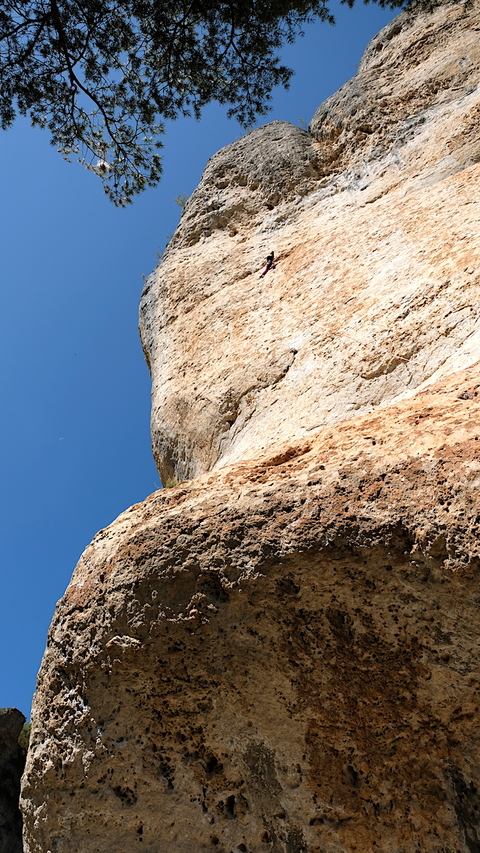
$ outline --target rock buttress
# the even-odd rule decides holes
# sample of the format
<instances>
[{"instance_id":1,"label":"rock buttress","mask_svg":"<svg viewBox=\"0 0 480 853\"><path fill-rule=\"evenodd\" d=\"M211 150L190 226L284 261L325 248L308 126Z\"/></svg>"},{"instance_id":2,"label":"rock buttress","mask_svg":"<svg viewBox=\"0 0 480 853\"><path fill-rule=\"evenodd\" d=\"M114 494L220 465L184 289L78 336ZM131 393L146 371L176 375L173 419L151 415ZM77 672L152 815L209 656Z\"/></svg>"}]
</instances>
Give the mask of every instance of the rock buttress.
<instances>
[{"instance_id":1,"label":"rock buttress","mask_svg":"<svg viewBox=\"0 0 480 853\"><path fill-rule=\"evenodd\" d=\"M382 411L367 415L176 488L156 493L99 533L84 553L52 624L34 705L32 738L22 792L27 853L270 853L415 853L472 853L480 848L480 743L478 728L480 693L479 465L480 373L472 367Z\"/></svg>"},{"instance_id":2,"label":"rock buttress","mask_svg":"<svg viewBox=\"0 0 480 853\"><path fill-rule=\"evenodd\" d=\"M159 267L146 283L140 309L141 336L152 375L152 444L162 482L187 479L219 466L251 457L271 445L368 412L408 394L438 375L476 361L478 348L480 181L478 120L480 115L480 4L442 5L432 14L413 17L403 13L369 44L357 76L319 107L308 132L282 122L273 122L218 152L208 164L200 185L187 203L178 229ZM260 280L259 273L271 249L278 257L276 269Z\"/></svg>"}]
</instances>

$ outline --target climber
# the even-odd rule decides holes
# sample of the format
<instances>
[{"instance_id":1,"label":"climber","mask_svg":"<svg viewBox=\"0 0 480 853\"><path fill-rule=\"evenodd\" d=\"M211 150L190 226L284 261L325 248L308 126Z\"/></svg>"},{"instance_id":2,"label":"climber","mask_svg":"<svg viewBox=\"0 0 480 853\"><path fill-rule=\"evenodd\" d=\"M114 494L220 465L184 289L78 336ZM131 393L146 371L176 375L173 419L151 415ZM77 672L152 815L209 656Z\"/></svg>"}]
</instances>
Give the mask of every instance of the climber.
<instances>
[{"instance_id":1,"label":"climber","mask_svg":"<svg viewBox=\"0 0 480 853\"><path fill-rule=\"evenodd\" d=\"M267 257L266 261L266 265L259 277L259 278L264 276L270 269L274 269L275 268L274 257L274 252L272 251Z\"/></svg>"}]
</instances>

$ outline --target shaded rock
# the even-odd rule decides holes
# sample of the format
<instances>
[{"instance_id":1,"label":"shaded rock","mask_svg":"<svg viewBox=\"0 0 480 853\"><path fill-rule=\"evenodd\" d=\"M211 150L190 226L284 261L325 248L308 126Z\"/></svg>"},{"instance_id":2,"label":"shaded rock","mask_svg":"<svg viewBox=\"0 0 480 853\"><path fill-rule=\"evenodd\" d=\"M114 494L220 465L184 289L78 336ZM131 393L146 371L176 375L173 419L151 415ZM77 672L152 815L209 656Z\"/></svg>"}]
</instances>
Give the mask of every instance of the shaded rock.
<instances>
[{"instance_id":1,"label":"shaded rock","mask_svg":"<svg viewBox=\"0 0 480 853\"><path fill-rule=\"evenodd\" d=\"M22 853L22 820L19 807L20 783L25 763L25 753L19 745L18 740L26 719L21 712L12 708L0 710L0 853Z\"/></svg>"},{"instance_id":2,"label":"shaded rock","mask_svg":"<svg viewBox=\"0 0 480 853\"><path fill-rule=\"evenodd\" d=\"M304 194L314 187L313 179L317 177L316 155L312 147L310 135L304 130L282 121L274 121L225 147L212 157L205 170L200 185L186 204L180 225L176 232L169 248L170 253L175 246L196 244L198 240L209 236L216 230L230 229L233 234L240 224L250 226L253 220L258 221L281 201L297 198L299 194Z\"/></svg>"},{"instance_id":3,"label":"shaded rock","mask_svg":"<svg viewBox=\"0 0 480 853\"><path fill-rule=\"evenodd\" d=\"M462 4L447 4L436 9L434 14L426 13L420 15L404 12L382 30L370 43L362 58L357 75L320 106L312 119L310 130L318 144L317 151L319 169L327 175L364 160L378 161L385 153L402 161L401 148L421 132L423 125L433 123L476 88L480 68L480 47L471 15ZM480 159L480 141L471 124L472 114L468 125L461 134L454 134L447 144L451 172ZM423 166L430 160L431 151L426 150Z\"/></svg>"}]
</instances>

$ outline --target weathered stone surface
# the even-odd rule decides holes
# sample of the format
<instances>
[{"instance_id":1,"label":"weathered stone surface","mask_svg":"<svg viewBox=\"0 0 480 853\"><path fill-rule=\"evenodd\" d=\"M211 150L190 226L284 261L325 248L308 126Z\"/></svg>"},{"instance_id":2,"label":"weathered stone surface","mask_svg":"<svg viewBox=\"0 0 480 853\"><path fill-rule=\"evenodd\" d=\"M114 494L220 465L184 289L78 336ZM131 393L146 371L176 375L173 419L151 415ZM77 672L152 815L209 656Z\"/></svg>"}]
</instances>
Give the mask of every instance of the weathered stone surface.
<instances>
[{"instance_id":1,"label":"weathered stone surface","mask_svg":"<svg viewBox=\"0 0 480 853\"><path fill-rule=\"evenodd\" d=\"M480 572L480 473L479 190L478 147L480 4L438 7L432 17L400 18L368 47L357 77L319 109L308 133L276 121L213 157L159 269L149 278L142 298L141 331L153 383L152 438L162 478L202 476L152 496L123 514L88 546L55 613L34 705L32 738L23 789L26 853L357 853L480 853ZM272 247L279 257L277 268L259 281L261 262Z\"/></svg>"},{"instance_id":2,"label":"weathered stone surface","mask_svg":"<svg viewBox=\"0 0 480 853\"><path fill-rule=\"evenodd\" d=\"M358 75L316 111L311 134L275 121L213 156L199 185L186 207L178 230L158 270L148 279L142 299L140 325L145 352L152 372L152 443L162 480L188 478L259 452L275 441L282 441L375 409L478 357L480 182L478 118L480 114L480 4L465 11L463 4L439 7L434 14L411 18L402 13L368 48ZM258 274L270 249L280 258L276 269L259 281Z\"/></svg>"},{"instance_id":3,"label":"weathered stone surface","mask_svg":"<svg viewBox=\"0 0 480 853\"><path fill-rule=\"evenodd\" d=\"M284 201L298 199L299 194L304 194L315 187L315 180L318 176L317 160L309 133L286 122L274 121L222 149L209 161L200 184L190 200L186 211L171 243L170 251L177 245L193 245L200 239L210 236L216 230L229 230L234 233L240 224L249 227L252 220Z\"/></svg>"},{"instance_id":4,"label":"weathered stone surface","mask_svg":"<svg viewBox=\"0 0 480 853\"><path fill-rule=\"evenodd\" d=\"M317 142L318 165L327 175L358 165L364 174L372 165L374 174L382 156L388 155L385 165L397 165L387 180L396 184L395 175L411 166L411 159L402 156L405 144L419 136L415 168L433 166L432 159L438 156L440 146L445 145L446 162L440 165L445 175L480 160L480 141L474 127L478 106L472 111L468 103L465 125L446 135L446 125L451 124L451 109L463 115L464 99L477 87L480 69L480 48L476 18L478 10L466 14L464 6L450 7L444 5L432 15L427 14L419 19L405 12L384 28L369 44L360 64L358 74L318 108L309 128ZM422 128L428 124L430 132L439 120L443 132L440 141L434 135L421 133ZM430 144L424 147L429 136Z\"/></svg>"},{"instance_id":5,"label":"weathered stone surface","mask_svg":"<svg viewBox=\"0 0 480 853\"><path fill-rule=\"evenodd\" d=\"M477 367L460 372L404 401L285 446L279 450L151 496L97 535L82 557L52 625L34 707L32 740L23 790L27 849L31 853L160 853L198 853L206 851L266 853L441 852L471 853L479 848L480 744L478 729L480 693L479 462L480 373Z\"/></svg>"},{"instance_id":6,"label":"weathered stone surface","mask_svg":"<svg viewBox=\"0 0 480 853\"><path fill-rule=\"evenodd\" d=\"M19 807L20 781L25 763L25 752L19 747L18 739L26 719L21 712L13 708L0 709L0 853L22 853L22 820Z\"/></svg>"}]
</instances>

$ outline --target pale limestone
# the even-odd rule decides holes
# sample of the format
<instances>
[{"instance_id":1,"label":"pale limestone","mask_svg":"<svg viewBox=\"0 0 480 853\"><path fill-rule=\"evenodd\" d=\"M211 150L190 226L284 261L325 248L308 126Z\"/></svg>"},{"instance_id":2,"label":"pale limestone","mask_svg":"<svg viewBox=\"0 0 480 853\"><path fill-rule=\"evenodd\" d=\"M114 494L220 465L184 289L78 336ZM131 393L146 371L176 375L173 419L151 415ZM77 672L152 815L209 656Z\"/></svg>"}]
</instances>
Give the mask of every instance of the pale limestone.
<instances>
[{"instance_id":1,"label":"pale limestone","mask_svg":"<svg viewBox=\"0 0 480 853\"><path fill-rule=\"evenodd\" d=\"M480 115L480 8L478 2L466 13L462 5L441 7L432 15L411 19L403 12L368 48L358 76L320 107L312 123L312 134L277 121L222 150L210 160L200 184L187 204L178 230L161 264L147 281L141 304L140 330L152 377L152 442L161 477L184 479L249 456L278 440L285 440L390 403L443 372L474 362L479 356L478 312L479 308L480 182L478 119ZM258 279L265 256L272 248L280 259L275 270Z\"/></svg>"},{"instance_id":2,"label":"pale limestone","mask_svg":"<svg viewBox=\"0 0 480 853\"><path fill-rule=\"evenodd\" d=\"M356 79L320 107L310 133L275 121L213 157L159 269L149 278L142 298L141 332L153 382L152 437L162 478L203 476L151 495L98 534L83 555L53 620L33 710L32 742L23 787L26 853L424 853L476 853L480 848L480 657L480 495L479 228L478 106L480 14L478 2L470 8L442 6L430 17L396 19L368 48ZM275 270L258 279L266 253L273 248L280 258Z\"/></svg>"}]
</instances>

